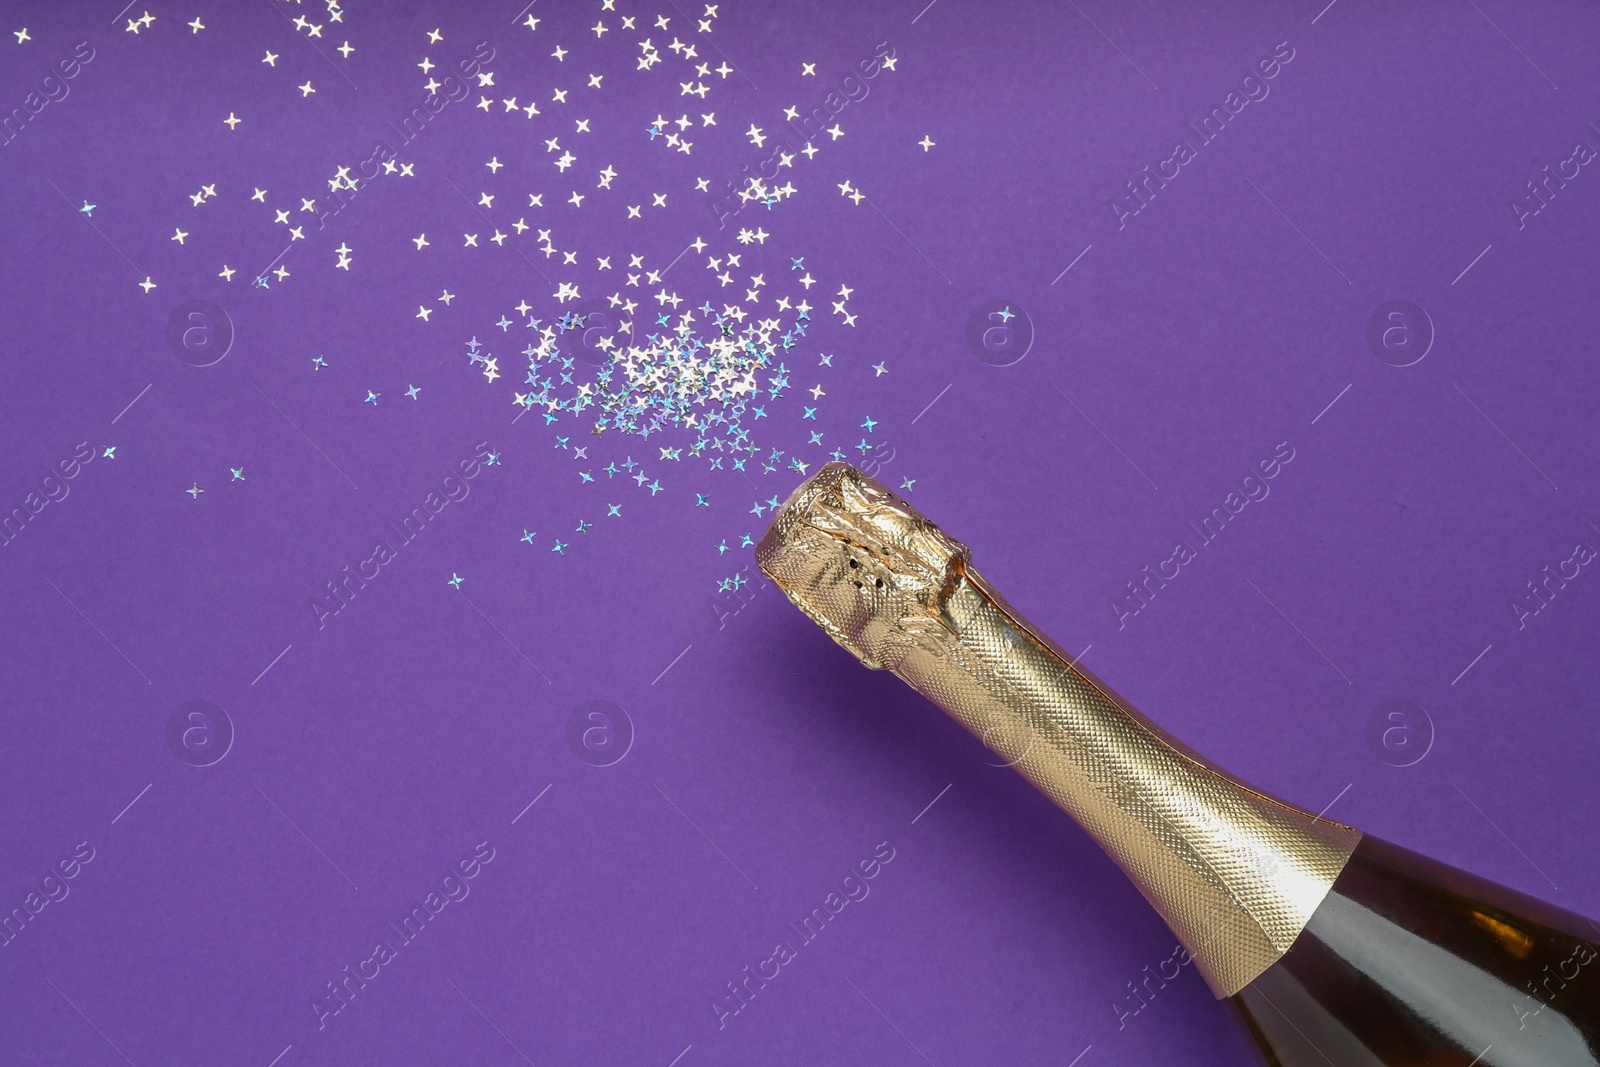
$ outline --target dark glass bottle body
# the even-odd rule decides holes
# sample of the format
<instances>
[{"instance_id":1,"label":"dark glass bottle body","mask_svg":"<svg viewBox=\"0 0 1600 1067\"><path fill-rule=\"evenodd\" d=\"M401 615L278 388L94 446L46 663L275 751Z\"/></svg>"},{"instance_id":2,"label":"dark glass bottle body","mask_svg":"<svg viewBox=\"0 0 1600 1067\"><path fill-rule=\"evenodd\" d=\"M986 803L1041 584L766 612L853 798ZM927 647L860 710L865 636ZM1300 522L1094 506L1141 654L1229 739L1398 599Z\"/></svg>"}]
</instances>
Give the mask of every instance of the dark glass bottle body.
<instances>
[{"instance_id":1,"label":"dark glass bottle body","mask_svg":"<svg viewBox=\"0 0 1600 1067\"><path fill-rule=\"evenodd\" d=\"M1230 999L1272 1067L1600 1067L1600 929L1585 918L1368 835L1361 841L1329 893L1288 953Z\"/></svg>"}]
</instances>

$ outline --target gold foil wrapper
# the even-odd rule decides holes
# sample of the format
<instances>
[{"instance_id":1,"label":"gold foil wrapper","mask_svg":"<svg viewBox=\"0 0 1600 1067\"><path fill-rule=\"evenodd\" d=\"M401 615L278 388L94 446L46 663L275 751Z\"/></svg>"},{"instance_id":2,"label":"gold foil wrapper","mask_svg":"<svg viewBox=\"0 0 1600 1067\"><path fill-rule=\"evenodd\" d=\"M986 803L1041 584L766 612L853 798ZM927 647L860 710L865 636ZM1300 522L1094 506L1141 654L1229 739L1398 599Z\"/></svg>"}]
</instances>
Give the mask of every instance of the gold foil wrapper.
<instances>
[{"instance_id":1,"label":"gold foil wrapper","mask_svg":"<svg viewBox=\"0 0 1600 1067\"><path fill-rule=\"evenodd\" d=\"M972 568L969 548L949 536L884 486L847 464L830 462L791 495L756 548L759 566L797 606L868 667L889 669L960 722L1080 823L1113 858L1174 930L1218 998L1236 993L1286 952L1308 922L1359 841L1360 831L1321 819L1254 789L1205 761L1151 723L1021 618Z\"/></svg>"}]
</instances>

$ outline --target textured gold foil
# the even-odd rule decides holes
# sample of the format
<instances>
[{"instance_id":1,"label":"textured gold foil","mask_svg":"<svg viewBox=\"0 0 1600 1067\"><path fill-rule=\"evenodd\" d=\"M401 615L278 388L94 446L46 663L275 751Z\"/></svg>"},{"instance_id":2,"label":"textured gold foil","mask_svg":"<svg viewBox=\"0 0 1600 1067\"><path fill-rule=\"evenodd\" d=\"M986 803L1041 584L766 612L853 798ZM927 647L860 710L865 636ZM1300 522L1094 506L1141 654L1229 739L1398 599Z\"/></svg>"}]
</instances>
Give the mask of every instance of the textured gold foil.
<instances>
[{"instance_id":1,"label":"textured gold foil","mask_svg":"<svg viewBox=\"0 0 1600 1067\"><path fill-rule=\"evenodd\" d=\"M830 462L791 495L756 548L759 566L799 608L869 667L889 669L962 723L1080 823L1116 861L1175 931L1218 998L1235 994L1288 950L1323 899L1361 837L1359 830L1321 819L1243 784L1198 756L1143 717L1027 623L971 568L970 552L885 487L847 464Z\"/></svg>"}]
</instances>

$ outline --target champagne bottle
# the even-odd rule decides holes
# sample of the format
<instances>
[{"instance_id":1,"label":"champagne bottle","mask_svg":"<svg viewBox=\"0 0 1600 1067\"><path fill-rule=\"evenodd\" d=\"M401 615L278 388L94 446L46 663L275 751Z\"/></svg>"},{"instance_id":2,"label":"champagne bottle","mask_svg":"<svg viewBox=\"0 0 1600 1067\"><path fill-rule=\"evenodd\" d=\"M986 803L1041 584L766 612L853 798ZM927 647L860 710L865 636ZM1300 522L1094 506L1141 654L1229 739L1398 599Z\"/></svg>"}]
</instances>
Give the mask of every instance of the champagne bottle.
<instances>
[{"instance_id":1,"label":"champagne bottle","mask_svg":"<svg viewBox=\"0 0 1600 1067\"><path fill-rule=\"evenodd\" d=\"M968 550L882 485L845 463L829 463L793 492L756 548L759 566L790 600L869 668L889 669L983 740L1095 838L1172 928L1216 997L1230 1003L1270 1067L1499 1067L1600 1065L1600 928L1589 920L1292 806L1231 776L1166 734L1026 622L972 567Z\"/></svg>"}]
</instances>

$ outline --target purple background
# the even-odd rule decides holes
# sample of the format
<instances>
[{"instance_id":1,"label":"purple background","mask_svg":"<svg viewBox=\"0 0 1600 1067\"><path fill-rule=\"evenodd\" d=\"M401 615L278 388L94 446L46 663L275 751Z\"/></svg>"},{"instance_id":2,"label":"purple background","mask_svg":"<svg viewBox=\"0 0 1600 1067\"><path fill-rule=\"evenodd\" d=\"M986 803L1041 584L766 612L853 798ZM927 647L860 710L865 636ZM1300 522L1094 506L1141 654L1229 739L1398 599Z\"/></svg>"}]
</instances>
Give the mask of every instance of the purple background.
<instances>
[{"instance_id":1,"label":"purple background","mask_svg":"<svg viewBox=\"0 0 1600 1067\"><path fill-rule=\"evenodd\" d=\"M1582 543L1600 546L1595 410L1600 175L1589 165L1521 220L1511 202L1582 143L1600 147L1600 11L1579 3L1229 3L1207 13L1158 4L721 4L708 34L686 3L534 3L531 32L511 5L375 5L167 3L142 1L113 21L114 5L11 5L0 32L0 115L8 115L81 40L95 57L0 150L4 273L0 515L84 440L96 455L0 552L6 732L0 755L0 913L9 914L81 840L95 856L0 954L0 1058L9 1063L847 1063L1237 1064L1246 1044L1190 967L1133 1015L1127 984L1172 955L1173 936L1086 835L893 676L865 671L758 577L740 538L766 527L758 508L843 447L965 542L999 590L1137 706L1214 760L1296 803L1585 913L1600 913L1593 768L1600 581L1585 568L1520 628L1514 600ZM781 354L793 382L742 422L775 469L713 470L692 429L592 437L584 417L521 418L510 400L526 368L494 323L522 298L548 321L568 309L534 268L658 312L658 288L722 306L764 272L758 316L782 293L814 304L807 333ZM300 208L425 96L420 61L451 65L483 40L495 48L492 110L452 102L399 156L415 174L378 177L322 228ZM711 194L770 153L785 107L811 108L883 40L898 59L780 179L798 191L717 225ZM320 630L310 602L482 440L502 456ZM883 841L894 861L724 1027L709 1005ZM338 1013L319 1020L313 1002L482 840L495 859ZM1282 41L1295 58L1120 229L1111 202ZM1285 440L1295 457L1198 557L1121 626L1112 603ZM168 348L167 317L190 298L215 302L237 334L224 360L195 368ZM237 734L221 762L194 768L168 744L168 718L191 698L223 707ZM1368 316L1390 299L1424 307L1437 336L1418 363L1390 366L1367 343ZM993 367L966 342L967 318L995 298L1025 314L1037 336L1020 363ZM636 734L625 759L596 768L568 740L573 711L591 699L619 704ZM1369 719L1395 699L1423 708L1389 743L1369 741ZM527 234L490 244L520 214L581 260L566 270ZM692 155L646 135L653 117L691 115ZM507 350L492 385L465 356L471 336ZM698 63L725 60L738 71L681 96ZM599 473L631 455L662 490ZM630 253L668 281L624 285ZM538 117L503 110L506 93L540 102ZM742 254L729 287L704 263ZM545 137L580 157L558 172ZM663 60L638 71L645 36Z\"/></svg>"}]
</instances>

